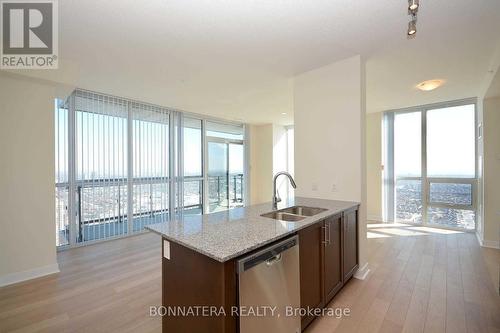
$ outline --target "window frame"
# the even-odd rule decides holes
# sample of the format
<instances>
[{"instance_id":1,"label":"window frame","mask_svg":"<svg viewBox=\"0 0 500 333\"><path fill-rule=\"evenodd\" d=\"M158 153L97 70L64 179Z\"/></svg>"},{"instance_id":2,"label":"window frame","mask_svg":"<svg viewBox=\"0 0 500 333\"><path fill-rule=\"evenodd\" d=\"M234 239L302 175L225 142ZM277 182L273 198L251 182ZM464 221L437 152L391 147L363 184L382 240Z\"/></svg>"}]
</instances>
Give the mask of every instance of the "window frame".
<instances>
[{"instance_id":1,"label":"window frame","mask_svg":"<svg viewBox=\"0 0 500 333\"><path fill-rule=\"evenodd\" d=\"M429 208L444 208L464 210L469 210L475 213L474 229L467 229L458 227L439 225L441 227L457 230L475 232L478 227L478 183L479 168L478 159L478 103L477 98L469 98L465 99L392 110L384 112L383 117L383 143L384 177L383 181L384 193L383 198L384 218L388 221L396 221L395 186L399 180L416 180L421 181L422 193L422 225L427 226L435 226L428 221L428 212ZM474 105L475 174L473 178L443 177L429 177L427 174L427 113L432 110L462 106L467 105ZM396 177L394 167L394 123L395 115L416 112L421 112L421 173L420 177ZM471 184L471 191L472 201L470 205L451 204L431 201L430 194L430 184L433 183Z\"/></svg>"},{"instance_id":2,"label":"window frame","mask_svg":"<svg viewBox=\"0 0 500 333\"><path fill-rule=\"evenodd\" d=\"M250 183L248 179L247 172L249 170L248 149L248 138L246 126L245 124L231 123L224 122L211 118L204 118L202 121L202 125L203 151L204 149L203 158L203 196L202 200L203 202L203 214L209 214L214 212L209 212L209 191L208 158L208 146L209 142L218 143L227 145L232 144L237 144L243 146L244 163L243 164L244 168L243 173L243 207L248 204L247 200L249 191L248 187ZM242 128L243 139L232 139L208 135L207 122L222 124L241 126ZM228 169L229 167L229 150L226 157ZM228 210L233 208L230 207L228 201ZM229 185L229 179L228 181L228 187ZM229 188L228 190L228 196L229 194Z\"/></svg>"}]
</instances>

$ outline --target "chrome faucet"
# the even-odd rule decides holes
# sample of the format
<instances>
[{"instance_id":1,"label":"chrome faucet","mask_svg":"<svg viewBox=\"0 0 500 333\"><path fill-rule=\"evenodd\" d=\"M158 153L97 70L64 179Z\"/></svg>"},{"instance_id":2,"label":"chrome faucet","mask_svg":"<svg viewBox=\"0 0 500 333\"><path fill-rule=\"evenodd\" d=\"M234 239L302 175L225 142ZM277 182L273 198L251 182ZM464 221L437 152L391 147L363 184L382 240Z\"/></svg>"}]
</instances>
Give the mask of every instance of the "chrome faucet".
<instances>
[{"instance_id":1,"label":"chrome faucet","mask_svg":"<svg viewBox=\"0 0 500 333\"><path fill-rule=\"evenodd\" d=\"M273 194L272 203L273 209L277 209L277 206L278 202L281 202L281 199L277 190L277 185L276 187L277 179L280 175L284 175L287 176L290 181L291 184L294 189L297 187L295 182L293 178L288 172L282 171L275 174L273 180Z\"/></svg>"}]
</instances>

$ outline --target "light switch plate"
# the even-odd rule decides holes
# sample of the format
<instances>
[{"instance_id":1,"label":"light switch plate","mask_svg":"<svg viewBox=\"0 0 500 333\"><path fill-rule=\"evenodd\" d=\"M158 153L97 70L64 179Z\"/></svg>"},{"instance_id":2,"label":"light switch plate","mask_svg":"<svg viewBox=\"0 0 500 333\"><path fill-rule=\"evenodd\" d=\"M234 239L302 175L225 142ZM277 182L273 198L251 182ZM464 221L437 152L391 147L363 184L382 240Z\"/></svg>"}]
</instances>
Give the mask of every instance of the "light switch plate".
<instances>
[{"instance_id":1,"label":"light switch plate","mask_svg":"<svg viewBox=\"0 0 500 333\"><path fill-rule=\"evenodd\" d=\"M164 240L163 243L163 257L169 260L170 260L170 242L166 240Z\"/></svg>"}]
</instances>

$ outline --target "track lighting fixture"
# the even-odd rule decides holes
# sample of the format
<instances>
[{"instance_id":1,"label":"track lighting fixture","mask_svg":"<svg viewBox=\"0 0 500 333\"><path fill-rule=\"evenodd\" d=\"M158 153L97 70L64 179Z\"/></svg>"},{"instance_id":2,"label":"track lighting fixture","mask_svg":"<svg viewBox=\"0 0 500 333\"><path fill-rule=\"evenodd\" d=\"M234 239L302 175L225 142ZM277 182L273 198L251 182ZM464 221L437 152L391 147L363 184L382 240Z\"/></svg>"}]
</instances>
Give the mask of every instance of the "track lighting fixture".
<instances>
[{"instance_id":1,"label":"track lighting fixture","mask_svg":"<svg viewBox=\"0 0 500 333\"><path fill-rule=\"evenodd\" d=\"M410 16L410 20L408 24L407 35L407 39L412 39L416 37L417 29L416 25L417 23L417 13L419 9L420 4L420 0L408 0L408 15Z\"/></svg>"},{"instance_id":2,"label":"track lighting fixture","mask_svg":"<svg viewBox=\"0 0 500 333\"><path fill-rule=\"evenodd\" d=\"M416 19L412 20L408 23L408 28L407 32L408 38L412 38L415 37L417 31L416 24Z\"/></svg>"},{"instance_id":3,"label":"track lighting fixture","mask_svg":"<svg viewBox=\"0 0 500 333\"><path fill-rule=\"evenodd\" d=\"M419 8L419 0L408 0L408 11L410 15L412 14L416 14Z\"/></svg>"}]
</instances>

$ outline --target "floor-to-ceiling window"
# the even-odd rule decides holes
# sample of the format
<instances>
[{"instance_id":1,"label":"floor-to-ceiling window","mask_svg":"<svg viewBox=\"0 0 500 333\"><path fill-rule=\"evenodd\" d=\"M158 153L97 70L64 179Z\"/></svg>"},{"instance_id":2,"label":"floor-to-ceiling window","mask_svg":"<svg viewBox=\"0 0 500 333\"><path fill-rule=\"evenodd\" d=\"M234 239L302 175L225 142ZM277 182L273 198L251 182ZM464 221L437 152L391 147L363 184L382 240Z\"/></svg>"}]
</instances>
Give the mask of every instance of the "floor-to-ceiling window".
<instances>
[{"instance_id":1,"label":"floor-to-ceiling window","mask_svg":"<svg viewBox=\"0 0 500 333\"><path fill-rule=\"evenodd\" d=\"M132 126L131 146L133 176L131 180L132 188L133 223L131 232L142 231L145 225L161 222L168 218L169 208L169 188L170 184L169 155L170 112L164 108L137 103L130 103L129 107Z\"/></svg>"},{"instance_id":2,"label":"floor-to-ceiling window","mask_svg":"<svg viewBox=\"0 0 500 333\"><path fill-rule=\"evenodd\" d=\"M202 214L242 206L244 202L245 176L245 162L244 125L208 119L149 104L77 89L65 102L57 101L55 109L55 154L56 246L69 246L122 236L142 231L147 224L163 222L182 214Z\"/></svg>"},{"instance_id":3,"label":"floor-to-ceiling window","mask_svg":"<svg viewBox=\"0 0 500 333\"><path fill-rule=\"evenodd\" d=\"M184 150L184 212L187 214L203 214L203 175L203 141L202 120L198 119L185 117L184 122L183 134Z\"/></svg>"},{"instance_id":4,"label":"floor-to-ceiling window","mask_svg":"<svg viewBox=\"0 0 500 333\"><path fill-rule=\"evenodd\" d=\"M56 231L56 246L64 246L69 244L69 214L68 210L69 204L69 185L68 162L69 157L68 136L68 109L64 107L61 101L55 100L55 112L54 116L55 124L55 205Z\"/></svg>"},{"instance_id":5,"label":"floor-to-ceiling window","mask_svg":"<svg viewBox=\"0 0 500 333\"><path fill-rule=\"evenodd\" d=\"M74 228L70 232L70 242L86 242L123 235L129 232L128 227L130 222L127 218L127 174L128 170L127 161L127 106L121 101L114 98L89 94L75 95L73 102L74 108L69 109L71 122L68 126L70 130L70 142L75 142L70 147L70 156L68 160L70 181L70 188L74 188L75 194L74 201L70 200L70 207L74 210L78 223L70 225Z\"/></svg>"},{"instance_id":6,"label":"floor-to-ceiling window","mask_svg":"<svg viewBox=\"0 0 500 333\"><path fill-rule=\"evenodd\" d=\"M475 105L465 105L453 107L434 109L427 111L426 131L427 135L427 219L430 224L459 226L468 229L475 229L475 223L476 154L475 113Z\"/></svg>"},{"instance_id":7,"label":"floor-to-ceiling window","mask_svg":"<svg viewBox=\"0 0 500 333\"><path fill-rule=\"evenodd\" d=\"M422 120L421 112L411 112L407 113L394 114L394 151L395 197L396 219L406 221L418 223L422 223L422 189L421 140L421 118Z\"/></svg>"},{"instance_id":8,"label":"floor-to-ceiling window","mask_svg":"<svg viewBox=\"0 0 500 333\"><path fill-rule=\"evenodd\" d=\"M465 229L475 229L476 201L476 113L475 100L433 105L385 113L386 144L385 181L386 216L395 221Z\"/></svg>"}]
</instances>

